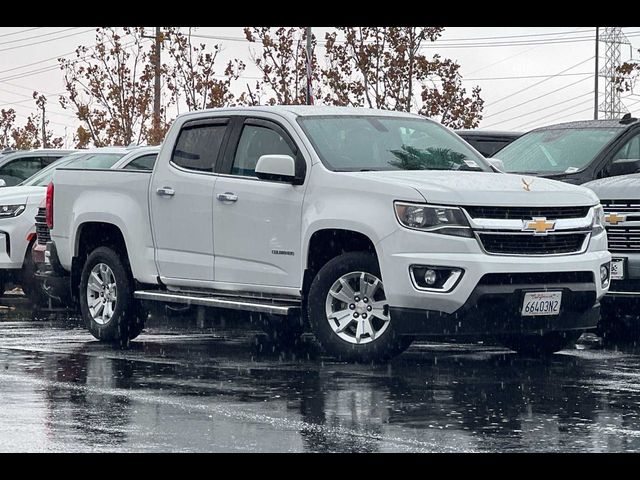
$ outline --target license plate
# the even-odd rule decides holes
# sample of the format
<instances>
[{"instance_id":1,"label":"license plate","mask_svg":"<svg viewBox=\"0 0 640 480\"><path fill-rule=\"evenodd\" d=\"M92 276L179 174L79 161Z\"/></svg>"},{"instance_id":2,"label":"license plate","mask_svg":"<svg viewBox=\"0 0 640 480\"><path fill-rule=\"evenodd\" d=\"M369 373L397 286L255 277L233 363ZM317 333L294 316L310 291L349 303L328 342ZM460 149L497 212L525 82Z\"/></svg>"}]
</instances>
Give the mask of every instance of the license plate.
<instances>
[{"instance_id":1,"label":"license plate","mask_svg":"<svg viewBox=\"0 0 640 480\"><path fill-rule=\"evenodd\" d=\"M624 258L613 258L611 262L611 270L610 275L612 280L617 280L624 279Z\"/></svg>"},{"instance_id":2,"label":"license plate","mask_svg":"<svg viewBox=\"0 0 640 480\"><path fill-rule=\"evenodd\" d=\"M562 292L526 292L524 297L521 314L523 316L536 316L559 315L562 296Z\"/></svg>"}]
</instances>

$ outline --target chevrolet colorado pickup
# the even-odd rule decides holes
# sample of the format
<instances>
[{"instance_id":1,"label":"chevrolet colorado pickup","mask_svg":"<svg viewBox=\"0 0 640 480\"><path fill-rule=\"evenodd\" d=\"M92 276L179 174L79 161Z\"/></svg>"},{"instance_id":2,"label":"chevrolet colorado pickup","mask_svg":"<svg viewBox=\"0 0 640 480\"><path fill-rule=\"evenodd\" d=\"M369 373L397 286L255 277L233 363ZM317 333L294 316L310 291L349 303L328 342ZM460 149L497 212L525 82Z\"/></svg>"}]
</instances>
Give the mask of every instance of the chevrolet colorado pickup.
<instances>
[{"instance_id":1,"label":"chevrolet colorado pickup","mask_svg":"<svg viewBox=\"0 0 640 480\"><path fill-rule=\"evenodd\" d=\"M184 114L175 120L164 141L152 172L57 170L48 188L46 213L51 235L46 257L55 275L68 275L88 329L97 339L125 344L141 332L145 317L141 301L181 303L261 312L282 335L295 336L308 324L326 353L345 360L367 361L388 359L406 349L415 336L454 338L467 335L495 338L516 351L546 354L561 349L598 323L599 301L608 290L610 259L599 198L588 189L551 180L501 173L452 131L419 115L359 108L299 106L212 109Z\"/></svg>"},{"instance_id":2,"label":"chevrolet colorado pickup","mask_svg":"<svg viewBox=\"0 0 640 480\"><path fill-rule=\"evenodd\" d=\"M602 303L601 322L599 329L602 334L615 336L624 335L627 339L636 340L640 337L638 306L640 302L640 173L600 179L584 184L598 195L605 212L605 225L608 236L608 247L613 256L611 266L611 286Z\"/></svg>"}]
</instances>

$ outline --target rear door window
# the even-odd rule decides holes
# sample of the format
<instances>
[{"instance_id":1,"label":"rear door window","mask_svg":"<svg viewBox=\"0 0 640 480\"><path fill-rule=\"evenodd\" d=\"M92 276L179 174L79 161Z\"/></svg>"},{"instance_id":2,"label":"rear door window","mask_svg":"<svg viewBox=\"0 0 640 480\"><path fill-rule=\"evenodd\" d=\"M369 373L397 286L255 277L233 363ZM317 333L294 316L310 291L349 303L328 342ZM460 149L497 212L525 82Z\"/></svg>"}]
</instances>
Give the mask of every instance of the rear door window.
<instances>
[{"instance_id":1,"label":"rear door window","mask_svg":"<svg viewBox=\"0 0 640 480\"><path fill-rule=\"evenodd\" d=\"M226 123L217 122L206 124L197 123L185 126L180 133L173 152L171 162L176 165L182 168L199 172L213 172L214 166L221 148L222 143L226 130Z\"/></svg>"}]
</instances>

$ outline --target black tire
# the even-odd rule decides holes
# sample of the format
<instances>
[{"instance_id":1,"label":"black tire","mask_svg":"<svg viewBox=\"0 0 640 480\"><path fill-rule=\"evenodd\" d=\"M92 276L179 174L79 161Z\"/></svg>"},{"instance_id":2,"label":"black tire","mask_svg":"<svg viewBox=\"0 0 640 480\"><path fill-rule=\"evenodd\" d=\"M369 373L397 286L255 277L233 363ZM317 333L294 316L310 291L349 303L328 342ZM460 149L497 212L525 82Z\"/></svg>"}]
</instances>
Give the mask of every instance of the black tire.
<instances>
[{"instance_id":1,"label":"black tire","mask_svg":"<svg viewBox=\"0 0 640 480\"><path fill-rule=\"evenodd\" d=\"M37 269L32 257L32 251L33 243L28 246L22 270L22 279L21 283L23 292L34 306L41 307L45 307L49 305L48 297L44 291L40 282L36 279L35 274Z\"/></svg>"},{"instance_id":2,"label":"black tire","mask_svg":"<svg viewBox=\"0 0 640 480\"><path fill-rule=\"evenodd\" d=\"M301 314L293 314L288 316L267 314L251 314L251 321L259 326L267 335L269 340L282 347L293 347L299 344L300 338L304 331L304 324Z\"/></svg>"},{"instance_id":3,"label":"black tire","mask_svg":"<svg viewBox=\"0 0 640 480\"><path fill-rule=\"evenodd\" d=\"M581 331L566 331L564 332L551 332L541 335L517 335L506 337L501 342L506 346L521 355L535 357L542 357L551 355L572 345L576 342L583 332Z\"/></svg>"},{"instance_id":4,"label":"black tire","mask_svg":"<svg viewBox=\"0 0 640 480\"><path fill-rule=\"evenodd\" d=\"M380 270L376 256L366 252L350 252L341 255L327 262L319 271L313 280L308 294L307 309L309 321L317 340L326 353L340 360L360 362L371 362L386 361L398 355L408 348L412 341L413 337L398 335L395 330L392 318L381 335L368 343L360 344L351 343L339 337L332 328L327 317L325 306L327 296L332 285L344 275L354 272L363 272L371 274L381 280Z\"/></svg>"},{"instance_id":5,"label":"black tire","mask_svg":"<svg viewBox=\"0 0 640 480\"><path fill-rule=\"evenodd\" d=\"M125 346L142 332L146 315L139 302L134 300L132 287L133 283L128 267L113 249L106 247L99 247L91 252L85 261L82 271L79 290L80 309L87 328L96 339L106 342L113 342ZM117 288L115 309L107 323L101 324L94 320L90 312L87 300L87 287L90 274L93 267L100 263L107 265L112 271Z\"/></svg>"},{"instance_id":6,"label":"black tire","mask_svg":"<svg viewBox=\"0 0 640 480\"><path fill-rule=\"evenodd\" d=\"M605 342L626 343L636 342L640 337L640 330L638 326L639 321L637 315L628 315L628 312L637 312L638 303L634 302L607 301L602 303L600 312L601 316L595 333L600 336Z\"/></svg>"}]
</instances>

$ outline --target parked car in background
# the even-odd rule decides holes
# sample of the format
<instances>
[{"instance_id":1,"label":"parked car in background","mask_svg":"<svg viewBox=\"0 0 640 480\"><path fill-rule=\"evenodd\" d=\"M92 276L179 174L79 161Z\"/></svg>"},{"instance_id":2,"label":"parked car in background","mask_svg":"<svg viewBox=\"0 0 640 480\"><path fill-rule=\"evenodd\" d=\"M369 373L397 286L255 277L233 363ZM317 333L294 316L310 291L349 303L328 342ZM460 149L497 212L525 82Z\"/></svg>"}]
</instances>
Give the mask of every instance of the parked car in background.
<instances>
[{"instance_id":1,"label":"parked car in background","mask_svg":"<svg viewBox=\"0 0 640 480\"><path fill-rule=\"evenodd\" d=\"M605 223L608 236L608 249L612 253L611 276L611 284L608 294L602 301L600 330L602 334L624 335L628 338L640 339L640 174L631 174L595 180L584 184L598 195L605 212Z\"/></svg>"},{"instance_id":2,"label":"parked car in background","mask_svg":"<svg viewBox=\"0 0 640 480\"><path fill-rule=\"evenodd\" d=\"M58 159L73 153L76 150L48 149L38 149L26 151L22 150L10 152L0 156L0 187L5 186L14 186L19 184L32 176Z\"/></svg>"},{"instance_id":3,"label":"parked car in background","mask_svg":"<svg viewBox=\"0 0 640 480\"><path fill-rule=\"evenodd\" d=\"M456 133L471 145L486 158L490 158L497 152L524 134L521 132L499 131L489 130L455 130Z\"/></svg>"},{"instance_id":4,"label":"parked car in background","mask_svg":"<svg viewBox=\"0 0 640 480\"><path fill-rule=\"evenodd\" d=\"M45 218L51 229L45 260L51 276L65 278L78 301L88 330L99 340L124 344L142 332L146 315L142 302L189 304L257 312L264 317L279 340L296 340L307 322L325 351L334 357L358 361L385 360L407 349L415 336L448 338L470 336L494 339L524 354L549 354L570 345L587 329L595 328L599 317L599 301L608 289L610 259L597 195L585 188L542 179L525 189L522 176L495 172L485 158L455 134L438 123L415 114L359 108L299 106L212 109L184 114L175 119L164 141L153 172L57 170L47 190Z\"/></svg>"},{"instance_id":5,"label":"parked car in background","mask_svg":"<svg viewBox=\"0 0 640 480\"><path fill-rule=\"evenodd\" d=\"M596 120L569 122L539 128L525 134L501 150L496 156L502 163L505 172L546 177L575 184L580 184L600 178L634 173L640 171L640 121L626 114L621 120Z\"/></svg>"},{"instance_id":6,"label":"parked car in background","mask_svg":"<svg viewBox=\"0 0 640 480\"><path fill-rule=\"evenodd\" d=\"M90 169L103 168L137 171L149 171L153 169L160 147L155 146L151 147L136 147L132 148L112 147L92 150L100 155L91 154L82 159L57 165L61 167ZM39 205L35 217L35 226L36 238L32 250L32 260L35 265L36 271L43 271L45 250L46 243L50 240L50 232L46 222L44 190L43 188L40 196L42 200ZM39 278L35 275L38 286L38 291L43 292L47 297L67 305L71 304L68 285L53 281L48 278ZM45 186L49 183L54 172L50 170L41 175L37 185Z\"/></svg>"},{"instance_id":7,"label":"parked car in background","mask_svg":"<svg viewBox=\"0 0 640 480\"><path fill-rule=\"evenodd\" d=\"M35 219L41 200L45 198L46 187L50 181L56 168L79 166L90 169L99 168L110 168L116 164L123 168L136 161L148 164L148 157L157 155L157 147L136 149L137 155L132 156L128 162L121 162L132 150L121 147L107 147L75 152L54 162L17 186L0 189L0 294L4 292L7 284L11 283L21 285L26 295L35 303L43 303L42 291L34 276L36 266L33 260L32 250L36 244L36 234Z\"/></svg>"}]
</instances>

